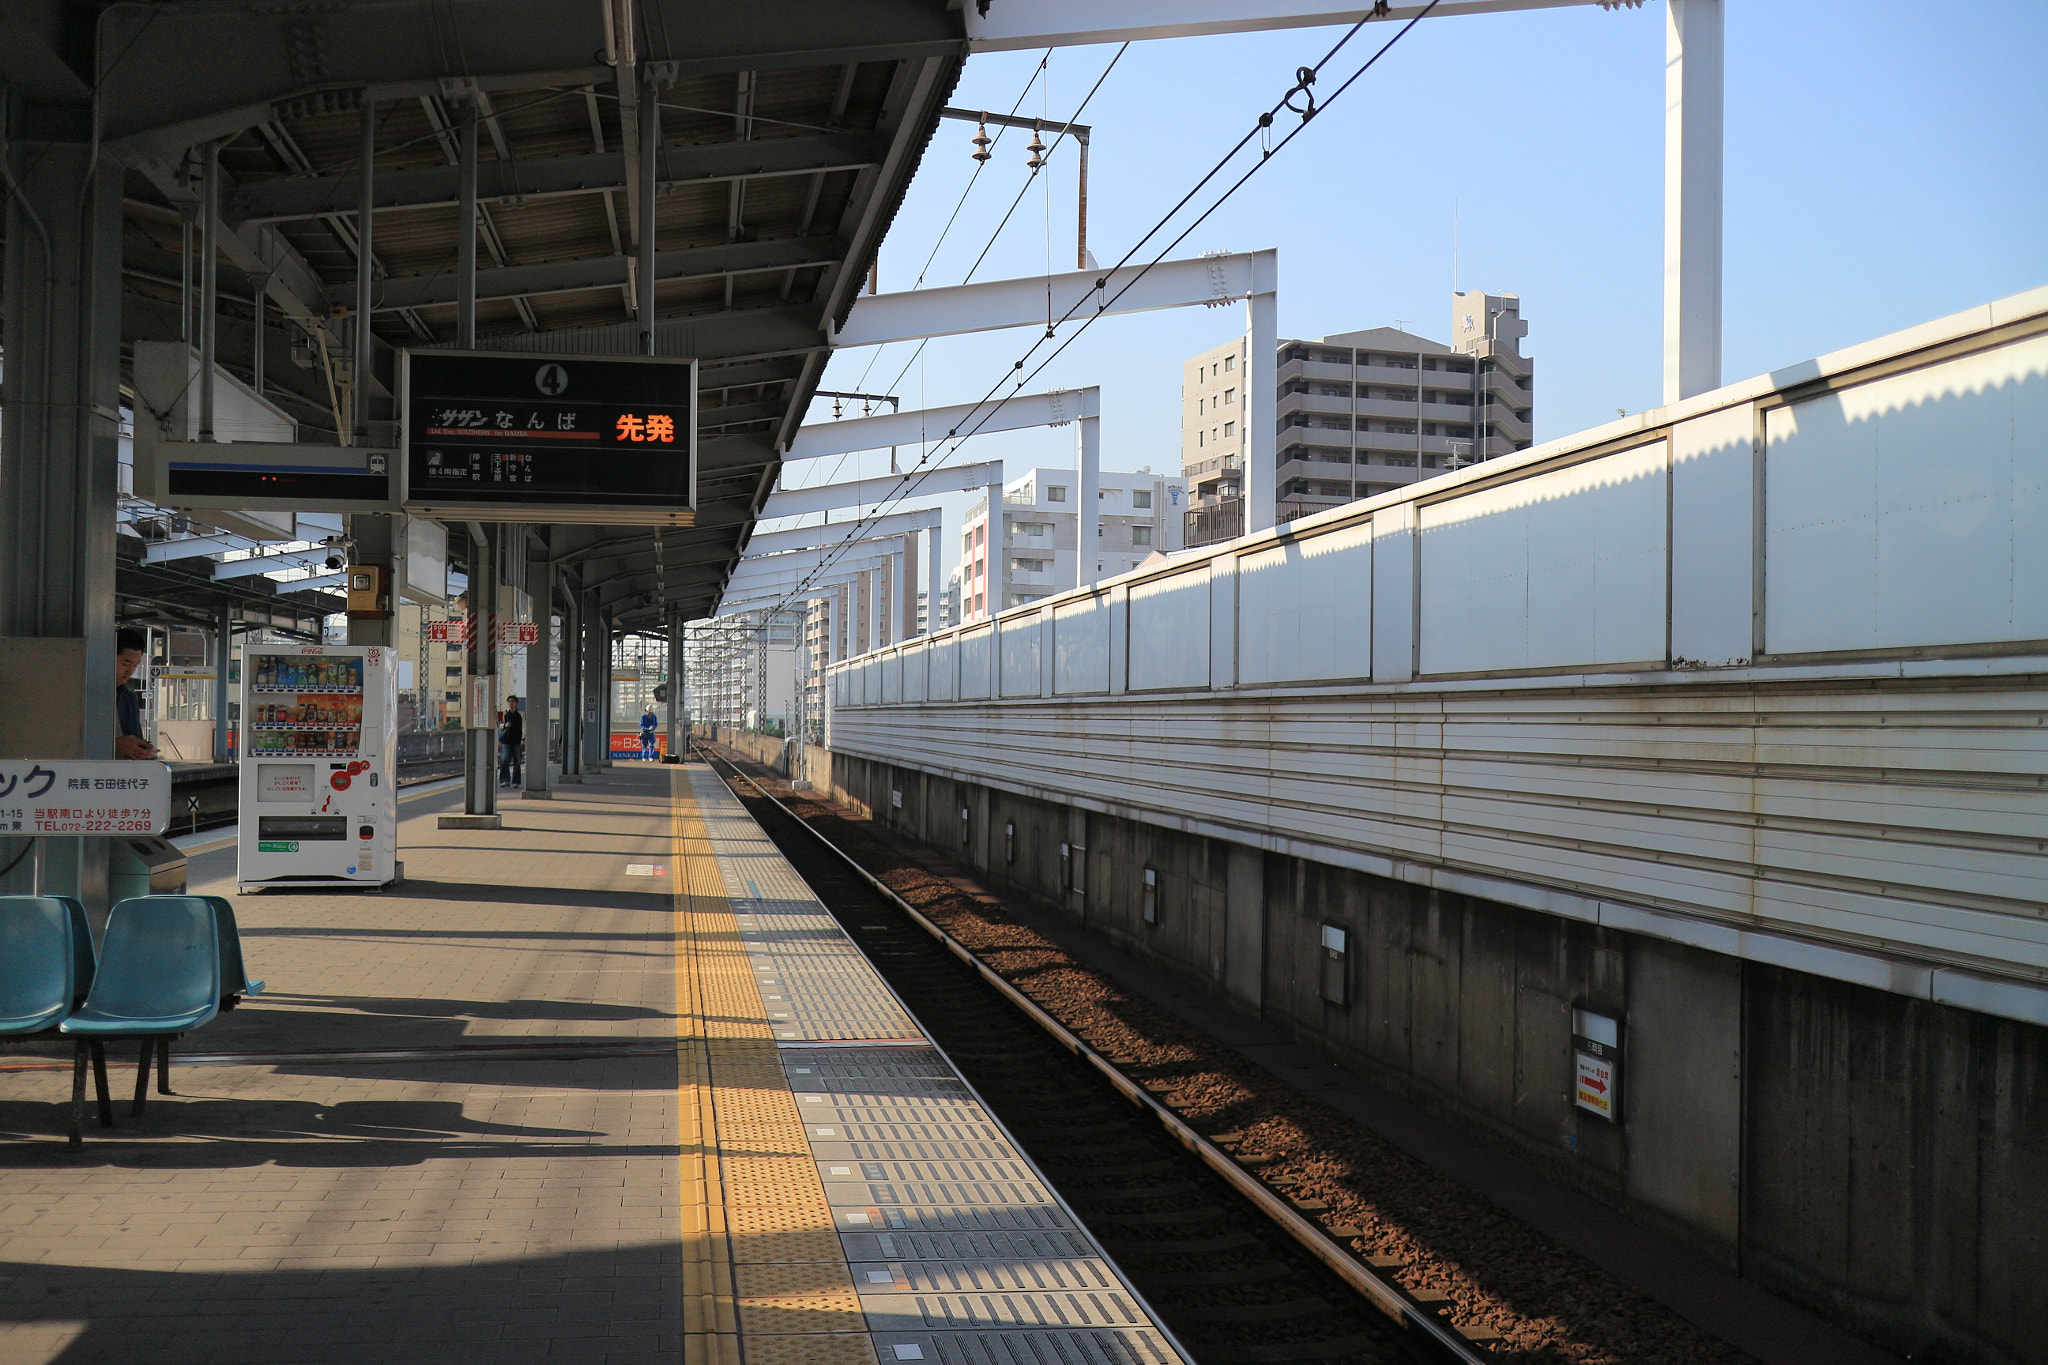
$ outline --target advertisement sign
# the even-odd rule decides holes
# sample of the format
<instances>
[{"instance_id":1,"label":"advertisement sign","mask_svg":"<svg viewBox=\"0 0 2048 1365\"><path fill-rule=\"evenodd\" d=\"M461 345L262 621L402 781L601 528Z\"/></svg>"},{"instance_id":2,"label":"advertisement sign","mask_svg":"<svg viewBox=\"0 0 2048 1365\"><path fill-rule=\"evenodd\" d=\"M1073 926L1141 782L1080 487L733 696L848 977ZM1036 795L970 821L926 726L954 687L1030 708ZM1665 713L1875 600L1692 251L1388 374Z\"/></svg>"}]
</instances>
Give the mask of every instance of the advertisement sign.
<instances>
[{"instance_id":1,"label":"advertisement sign","mask_svg":"<svg viewBox=\"0 0 2048 1365\"><path fill-rule=\"evenodd\" d=\"M303 802L311 799L314 793L314 765L309 763L275 763L259 762L257 766L256 797L258 803Z\"/></svg>"},{"instance_id":2,"label":"advertisement sign","mask_svg":"<svg viewBox=\"0 0 2048 1365\"><path fill-rule=\"evenodd\" d=\"M45 836L82 836L160 833L167 823L171 804L171 776L167 763L143 761L80 761L76 760L0 760L0 833Z\"/></svg>"},{"instance_id":3,"label":"advertisement sign","mask_svg":"<svg viewBox=\"0 0 2048 1365\"><path fill-rule=\"evenodd\" d=\"M1614 1120L1615 1076L1612 1064L1582 1052L1575 1052L1577 1075L1575 1091L1575 1102L1578 1107L1593 1112L1610 1121Z\"/></svg>"},{"instance_id":4,"label":"advertisement sign","mask_svg":"<svg viewBox=\"0 0 2048 1365\"><path fill-rule=\"evenodd\" d=\"M1621 1071L1621 1025L1618 1018L1582 1008L1572 1010L1572 1041L1575 1069L1574 1106L1612 1122L1619 1122L1619 1087Z\"/></svg>"},{"instance_id":5,"label":"advertisement sign","mask_svg":"<svg viewBox=\"0 0 2048 1365\"><path fill-rule=\"evenodd\" d=\"M466 726L473 729L490 728L497 724L496 675L472 675L468 679Z\"/></svg>"}]
</instances>

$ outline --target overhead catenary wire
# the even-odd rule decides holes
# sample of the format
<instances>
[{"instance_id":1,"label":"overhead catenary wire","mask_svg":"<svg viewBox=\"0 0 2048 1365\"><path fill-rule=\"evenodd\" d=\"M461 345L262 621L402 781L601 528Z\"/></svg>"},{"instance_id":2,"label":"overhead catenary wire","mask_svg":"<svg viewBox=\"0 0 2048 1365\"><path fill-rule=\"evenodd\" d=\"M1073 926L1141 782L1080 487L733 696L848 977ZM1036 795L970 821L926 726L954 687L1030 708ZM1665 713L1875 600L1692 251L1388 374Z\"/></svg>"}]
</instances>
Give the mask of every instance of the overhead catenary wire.
<instances>
[{"instance_id":1,"label":"overhead catenary wire","mask_svg":"<svg viewBox=\"0 0 2048 1365\"><path fill-rule=\"evenodd\" d=\"M1171 225L1174 219L1254 141L1267 135L1282 108L1298 113L1300 122L1276 143L1262 148L1260 157L1113 293L1097 303L1093 311L1027 374L1023 371L1038 351L1055 338L1058 325L1072 320L1083 305L1079 299L1048 327L975 404L969 415L980 414L969 429L956 428L903 476L903 486L854 521L844 523L848 530L807 577L776 604L778 608L806 589L852 546L862 528L910 495L1032 379L1054 361L1102 315L1216 211L1308 126L1316 115L1329 107L1436 8L1440 0L1430 0L1319 105L1311 90L1320 73L1379 11L1372 11L1353 24L1313 67L1298 68L1294 85L1168 211L1100 278L1101 287ZM1297 94L1306 96L1306 105L1298 109L1291 103ZM1007 386L1012 391L998 399L997 394Z\"/></svg>"}]
</instances>

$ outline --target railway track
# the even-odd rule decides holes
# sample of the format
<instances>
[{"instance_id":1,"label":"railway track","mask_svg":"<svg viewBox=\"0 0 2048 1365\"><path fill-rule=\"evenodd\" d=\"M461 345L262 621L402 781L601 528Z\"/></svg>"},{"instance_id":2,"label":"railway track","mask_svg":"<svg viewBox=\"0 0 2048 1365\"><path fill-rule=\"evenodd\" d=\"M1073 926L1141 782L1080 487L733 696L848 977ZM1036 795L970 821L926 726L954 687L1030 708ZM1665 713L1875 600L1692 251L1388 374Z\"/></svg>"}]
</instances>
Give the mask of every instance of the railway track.
<instances>
[{"instance_id":1,"label":"railway track","mask_svg":"<svg viewBox=\"0 0 2048 1365\"><path fill-rule=\"evenodd\" d=\"M742 770L716 757L713 764L793 866L1129 1276L1200 1365L1315 1362L1343 1365L1490 1360L1490 1355L1352 1256L1227 1153L1205 1139L1090 1045L1041 1010L934 923L887 889Z\"/></svg>"}]
</instances>

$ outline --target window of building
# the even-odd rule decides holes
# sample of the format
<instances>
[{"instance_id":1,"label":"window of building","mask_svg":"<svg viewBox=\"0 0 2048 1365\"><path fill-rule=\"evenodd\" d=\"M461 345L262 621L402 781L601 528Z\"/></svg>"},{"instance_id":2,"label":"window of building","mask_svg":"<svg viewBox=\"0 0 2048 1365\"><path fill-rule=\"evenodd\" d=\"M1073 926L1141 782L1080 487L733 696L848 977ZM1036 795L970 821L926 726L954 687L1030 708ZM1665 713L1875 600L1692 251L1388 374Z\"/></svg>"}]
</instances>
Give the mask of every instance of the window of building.
<instances>
[{"instance_id":1,"label":"window of building","mask_svg":"<svg viewBox=\"0 0 2048 1365\"><path fill-rule=\"evenodd\" d=\"M1131 540L1134 545L1151 545L1151 527L1139 525L1131 527Z\"/></svg>"},{"instance_id":2,"label":"window of building","mask_svg":"<svg viewBox=\"0 0 2048 1365\"><path fill-rule=\"evenodd\" d=\"M1235 401L1235 388L1229 388L1224 391L1223 401L1225 405L1233 405Z\"/></svg>"},{"instance_id":3,"label":"window of building","mask_svg":"<svg viewBox=\"0 0 2048 1365\"><path fill-rule=\"evenodd\" d=\"M1235 367L1235 356L1225 356L1223 364L1224 372L1233 372Z\"/></svg>"},{"instance_id":4,"label":"window of building","mask_svg":"<svg viewBox=\"0 0 2048 1365\"><path fill-rule=\"evenodd\" d=\"M1133 508L1150 508L1152 504L1152 490L1132 490Z\"/></svg>"},{"instance_id":5,"label":"window of building","mask_svg":"<svg viewBox=\"0 0 2048 1365\"><path fill-rule=\"evenodd\" d=\"M1205 411L1205 399L1198 396L1197 403L1197 407L1198 415L1202 415Z\"/></svg>"},{"instance_id":6,"label":"window of building","mask_svg":"<svg viewBox=\"0 0 2048 1365\"><path fill-rule=\"evenodd\" d=\"M1198 430L1197 435L1197 439L1198 449L1205 446L1206 432L1202 430Z\"/></svg>"},{"instance_id":7,"label":"window of building","mask_svg":"<svg viewBox=\"0 0 2048 1365\"><path fill-rule=\"evenodd\" d=\"M1047 485L1047 502L1063 503L1068 501L1068 487L1059 485Z\"/></svg>"},{"instance_id":8,"label":"window of building","mask_svg":"<svg viewBox=\"0 0 2048 1365\"><path fill-rule=\"evenodd\" d=\"M1228 422L1224 424L1223 435L1227 439L1235 435L1235 422Z\"/></svg>"},{"instance_id":9,"label":"window of building","mask_svg":"<svg viewBox=\"0 0 2048 1365\"><path fill-rule=\"evenodd\" d=\"M449 666L446 670L446 676L452 678L460 678L463 674L463 668L459 666Z\"/></svg>"}]
</instances>

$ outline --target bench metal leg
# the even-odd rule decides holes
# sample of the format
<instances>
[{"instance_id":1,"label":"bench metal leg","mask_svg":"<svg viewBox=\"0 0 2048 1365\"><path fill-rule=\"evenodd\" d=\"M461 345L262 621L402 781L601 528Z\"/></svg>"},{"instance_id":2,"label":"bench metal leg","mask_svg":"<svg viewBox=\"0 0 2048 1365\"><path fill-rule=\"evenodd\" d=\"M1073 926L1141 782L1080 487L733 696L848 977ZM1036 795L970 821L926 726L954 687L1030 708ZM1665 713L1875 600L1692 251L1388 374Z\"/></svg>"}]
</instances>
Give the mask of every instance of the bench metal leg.
<instances>
[{"instance_id":1,"label":"bench metal leg","mask_svg":"<svg viewBox=\"0 0 2048 1365\"><path fill-rule=\"evenodd\" d=\"M150 1072L154 1058L156 1039L144 1039L141 1044L131 1116L140 1116L144 1114Z\"/></svg>"},{"instance_id":2,"label":"bench metal leg","mask_svg":"<svg viewBox=\"0 0 2048 1365\"><path fill-rule=\"evenodd\" d=\"M104 1043L99 1040L92 1040L89 1045L95 1079L99 1121L102 1127L109 1128L113 1127L113 1114L106 1065Z\"/></svg>"},{"instance_id":3,"label":"bench metal leg","mask_svg":"<svg viewBox=\"0 0 2048 1365\"><path fill-rule=\"evenodd\" d=\"M157 1040L158 1080L158 1093L164 1095L173 1095L169 1082L170 1039L166 1037Z\"/></svg>"},{"instance_id":4,"label":"bench metal leg","mask_svg":"<svg viewBox=\"0 0 2048 1365\"><path fill-rule=\"evenodd\" d=\"M82 1148L82 1132L85 1104L85 1087L89 1056L87 1043L81 1039L75 1045L74 1070L74 1081L69 1120L68 1148L75 1150Z\"/></svg>"}]
</instances>

